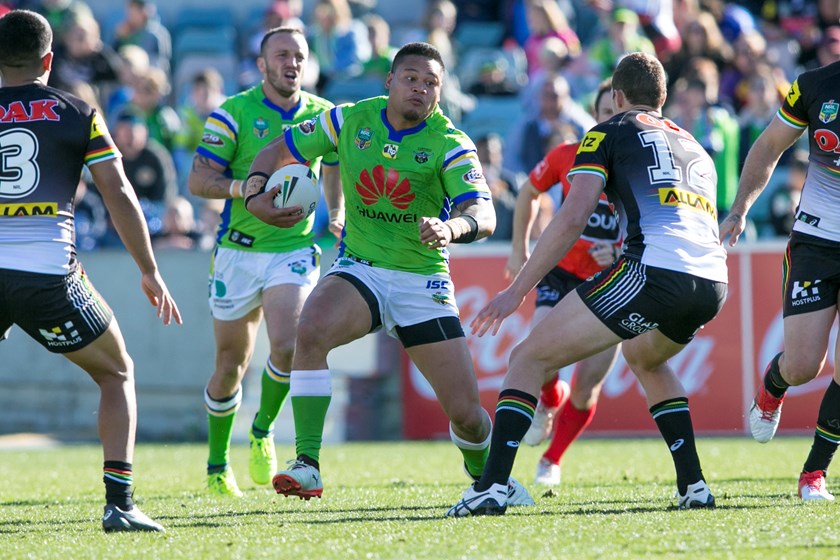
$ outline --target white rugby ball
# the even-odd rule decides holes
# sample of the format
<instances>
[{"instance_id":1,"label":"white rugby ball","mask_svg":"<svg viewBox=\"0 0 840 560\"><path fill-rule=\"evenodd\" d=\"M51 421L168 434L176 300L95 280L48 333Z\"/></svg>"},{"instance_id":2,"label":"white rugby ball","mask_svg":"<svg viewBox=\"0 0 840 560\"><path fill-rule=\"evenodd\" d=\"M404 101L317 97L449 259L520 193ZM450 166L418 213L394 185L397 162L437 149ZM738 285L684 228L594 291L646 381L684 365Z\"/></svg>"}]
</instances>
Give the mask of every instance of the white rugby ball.
<instances>
[{"instance_id":1,"label":"white rugby ball","mask_svg":"<svg viewBox=\"0 0 840 560\"><path fill-rule=\"evenodd\" d=\"M317 178L309 167L301 164L289 164L275 171L268 180L265 187L266 191L280 185L280 189L273 199L273 203L276 208L286 208L296 206L302 206L304 217L307 217L314 212L320 198L320 191Z\"/></svg>"}]
</instances>

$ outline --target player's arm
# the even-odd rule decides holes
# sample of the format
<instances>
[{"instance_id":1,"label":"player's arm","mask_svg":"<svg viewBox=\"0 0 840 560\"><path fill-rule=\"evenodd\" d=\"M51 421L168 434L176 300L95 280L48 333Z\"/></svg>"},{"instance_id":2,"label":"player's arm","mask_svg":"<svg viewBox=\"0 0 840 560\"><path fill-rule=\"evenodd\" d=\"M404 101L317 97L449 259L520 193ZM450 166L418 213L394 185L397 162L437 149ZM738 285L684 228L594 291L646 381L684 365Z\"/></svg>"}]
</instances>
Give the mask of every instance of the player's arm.
<instances>
[{"instance_id":1,"label":"player's arm","mask_svg":"<svg viewBox=\"0 0 840 560\"><path fill-rule=\"evenodd\" d=\"M181 315L159 272L152 248L147 225L134 190L126 176L120 159L109 159L89 166L94 181L119 235L126 248L136 263L142 274L141 283L144 292L151 303L157 307L158 316L162 318L163 324L168 325L174 319L178 325L182 323Z\"/></svg>"},{"instance_id":2,"label":"player's arm","mask_svg":"<svg viewBox=\"0 0 840 560\"><path fill-rule=\"evenodd\" d=\"M539 209L539 197L541 192L536 189L529 178L522 185L517 196L513 219L512 230L511 252L505 268L505 279L510 280L519 272L529 257L530 249L529 245L531 232Z\"/></svg>"},{"instance_id":3,"label":"player's arm","mask_svg":"<svg viewBox=\"0 0 840 560\"><path fill-rule=\"evenodd\" d=\"M492 235L496 225L496 215L491 199L479 197L466 199L455 206L454 216L448 220L442 221L433 217L423 217L420 221L420 238L422 243L431 249L435 249L444 247L451 243L469 243Z\"/></svg>"},{"instance_id":4,"label":"player's arm","mask_svg":"<svg viewBox=\"0 0 840 560\"><path fill-rule=\"evenodd\" d=\"M768 126L757 139L749 151L743 168L741 172L737 194L729 213L720 226L719 234L722 243L728 234L730 238L730 245L734 246L745 227L747 213L766 185L782 154L786 150L802 135L804 129L791 127L778 118L774 118Z\"/></svg>"},{"instance_id":5,"label":"player's arm","mask_svg":"<svg viewBox=\"0 0 840 560\"><path fill-rule=\"evenodd\" d=\"M340 178L339 165L324 165L323 162L321 166L322 174L322 182L325 202L326 202L329 214L329 229L339 240L345 223L345 213L344 200Z\"/></svg>"},{"instance_id":6,"label":"player's arm","mask_svg":"<svg viewBox=\"0 0 840 560\"><path fill-rule=\"evenodd\" d=\"M292 227L304 218L300 206L284 208L275 208L273 204L274 197L279 191L282 185L278 185L266 192L266 184L272 173L281 167L294 163L302 163L292 153L286 144L285 134L282 134L262 148L252 163L242 191L246 209L263 222L283 228Z\"/></svg>"},{"instance_id":7,"label":"player's arm","mask_svg":"<svg viewBox=\"0 0 840 560\"><path fill-rule=\"evenodd\" d=\"M232 180L224 175L226 168L221 164L200 153L196 153L188 177L188 187L191 194L210 199L219 199L238 198L242 197L242 180Z\"/></svg>"},{"instance_id":8,"label":"player's arm","mask_svg":"<svg viewBox=\"0 0 840 560\"><path fill-rule=\"evenodd\" d=\"M589 218L597 206L604 184L601 176L580 173L572 177L572 186L567 197L540 237L532 255L509 287L501 292L477 314L471 324L473 333L482 336L492 327L493 335L497 333L503 320L520 306L525 297L568 251L578 239L586 227Z\"/></svg>"}]
</instances>

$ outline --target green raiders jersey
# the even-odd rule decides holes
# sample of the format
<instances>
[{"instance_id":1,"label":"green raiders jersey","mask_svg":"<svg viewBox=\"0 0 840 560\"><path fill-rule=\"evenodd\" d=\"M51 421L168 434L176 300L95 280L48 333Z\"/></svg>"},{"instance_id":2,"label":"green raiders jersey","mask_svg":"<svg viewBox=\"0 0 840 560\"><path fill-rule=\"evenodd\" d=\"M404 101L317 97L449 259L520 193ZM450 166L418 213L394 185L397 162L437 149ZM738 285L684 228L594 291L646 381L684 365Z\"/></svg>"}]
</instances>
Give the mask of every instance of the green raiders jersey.
<instances>
[{"instance_id":1,"label":"green raiders jersey","mask_svg":"<svg viewBox=\"0 0 840 560\"><path fill-rule=\"evenodd\" d=\"M417 127L401 131L393 130L386 118L387 97L376 97L353 104L340 105L285 131L285 139L293 155L301 162L336 152L341 163L341 177L346 209L345 227L339 256L347 254L376 266L396 270L424 274L448 272L448 250L430 249L420 242L419 223L422 217L448 218L452 207L470 198L491 199L472 141L437 109Z\"/></svg>"},{"instance_id":2,"label":"green raiders jersey","mask_svg":"<svg viewBox=\"0 0 840 560\"><path fill-rule=\"evenodd\" d=\"M329 101L302 91L299 104L287 112L266 98L261 84L227 99L207 118L201 142L195 152L223 166L227 175L234 179L244 180L254 159L263 147L291 126L311 118L332 106ZM278 228L260 221L246 210L242 198L226 200L217 236L217 246L226 248L262 252L287 252L311 245L313 241L314 214L291 228ZM337 157L333 154L324 158L323 163L328 165L337 163ZM309 163L316 173L320 158L313 158Z\"/></svg>"}]
</instances>

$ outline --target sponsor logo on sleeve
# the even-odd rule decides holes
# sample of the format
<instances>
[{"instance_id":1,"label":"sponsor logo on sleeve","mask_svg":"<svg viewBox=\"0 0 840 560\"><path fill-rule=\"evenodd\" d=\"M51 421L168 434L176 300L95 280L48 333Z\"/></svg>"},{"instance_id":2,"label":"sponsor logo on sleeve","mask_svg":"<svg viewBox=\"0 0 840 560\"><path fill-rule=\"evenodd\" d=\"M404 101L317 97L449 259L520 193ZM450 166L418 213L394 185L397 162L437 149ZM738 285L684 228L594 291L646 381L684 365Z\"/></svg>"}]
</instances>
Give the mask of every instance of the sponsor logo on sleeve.
<instances>
[{"instance_id":1,"label":"sponsor logo on sleeve","mask_svg":"<svg viewBox=\"0 0 840 560\"><path fill-rule=\"evenodd\" d=\"M204 132L201 142L213 146L219 146L223 145L223 141L219 136L209 133Z\"/></svg>"},{"instance_id":2,"label":"sponsor logo on sleeve","mask_svg":"<svg viewBox=\"0 0 840 560\"><path fill-rule=\"evenodd\" d=\"M298 126L298 128L302 134L306 135L310 135L315 131L317 122L317 118L313 118L306 121L301 122Z\"/></svg>"},{"instance_id":3,"label":"sponsor logo on sleeve","mask_svg":"<svg viewBox=\"0 0 840 560\"><path fill-rule=\"evenodd\" d=\"M595 152L607 134L595 131L589 131L580 143L577 153L588 152Z\"/></svg>"},{"instance_id":4,"label":"sponsor logo on sleeve","mask_svg":"<svg viewBox=\"0 0 840 560\"><path fill-rule=\"evenodd\" d=\"M471 184L475 184L480 183L484 181L483 175L479 169L472 167L469 171L462 176L463 181Z\"/></svg>"}]
</instances>

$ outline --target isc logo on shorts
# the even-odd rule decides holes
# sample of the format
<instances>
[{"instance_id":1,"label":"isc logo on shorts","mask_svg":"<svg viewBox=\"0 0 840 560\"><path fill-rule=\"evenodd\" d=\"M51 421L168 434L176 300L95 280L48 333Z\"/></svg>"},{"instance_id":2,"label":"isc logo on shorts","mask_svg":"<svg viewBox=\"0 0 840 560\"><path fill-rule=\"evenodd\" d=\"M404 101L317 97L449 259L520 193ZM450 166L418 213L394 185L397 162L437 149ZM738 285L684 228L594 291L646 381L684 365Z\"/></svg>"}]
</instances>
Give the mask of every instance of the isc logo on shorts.
<instances>
[{"instance_id":1,"label":"isc logo on shorts","mask_svg":"<svg viewBox=\"0 0 840 560\"><path fill-rule=\"evenodd\" d=\"M46 339L48 347L61 347L73 345L81 341L81 337L75 327L72 321L67 321L63 326L59 326L48 329L39 329L39 333Z\"/></svg>"}]
</instances>

